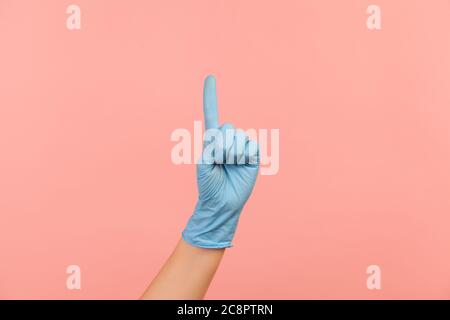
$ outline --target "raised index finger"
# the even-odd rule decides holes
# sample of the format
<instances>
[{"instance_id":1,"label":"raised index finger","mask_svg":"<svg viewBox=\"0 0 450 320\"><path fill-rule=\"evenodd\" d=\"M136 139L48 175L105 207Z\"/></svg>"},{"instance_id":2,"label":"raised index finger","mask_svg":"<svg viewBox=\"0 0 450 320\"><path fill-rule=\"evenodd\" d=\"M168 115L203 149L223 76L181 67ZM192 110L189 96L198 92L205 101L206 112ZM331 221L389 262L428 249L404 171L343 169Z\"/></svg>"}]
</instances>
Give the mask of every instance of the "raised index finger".
<instances>
[{"instance_id":1,"label":"raised index finger","mask_svg":"<svg viewBox=\"0 0 450 320\"><path fill-rule=\"evenodd\" d=\"M218 128L218 111L217 104L216 85L216 81L214 76L210 75L206 77L204 82L203 103L204 116L205 124L205 129Z\"/></svg>"}]
</instances>

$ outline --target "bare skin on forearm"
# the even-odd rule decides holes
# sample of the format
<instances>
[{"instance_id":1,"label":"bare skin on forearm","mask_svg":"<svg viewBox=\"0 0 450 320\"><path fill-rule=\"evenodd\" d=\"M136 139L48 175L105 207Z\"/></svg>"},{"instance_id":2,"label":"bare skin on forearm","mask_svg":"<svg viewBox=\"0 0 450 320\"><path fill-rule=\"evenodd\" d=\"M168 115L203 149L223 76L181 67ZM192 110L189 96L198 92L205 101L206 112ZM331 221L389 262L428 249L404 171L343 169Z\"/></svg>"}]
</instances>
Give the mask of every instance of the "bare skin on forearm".
<instances>
[{"instance_id":1,"label":"bare skin on forearm","mask_svg":"<svg viewBox=\"0 0 450 320\"><path fill-rule=\"evenodd\" d=\"M176 300L181 299L203 299L224 254L225 249L206 249L192 246L181 239L175 249L158 274L140 299L155 299L157 300L170 299Z\"/></svg>"}]
</instances>

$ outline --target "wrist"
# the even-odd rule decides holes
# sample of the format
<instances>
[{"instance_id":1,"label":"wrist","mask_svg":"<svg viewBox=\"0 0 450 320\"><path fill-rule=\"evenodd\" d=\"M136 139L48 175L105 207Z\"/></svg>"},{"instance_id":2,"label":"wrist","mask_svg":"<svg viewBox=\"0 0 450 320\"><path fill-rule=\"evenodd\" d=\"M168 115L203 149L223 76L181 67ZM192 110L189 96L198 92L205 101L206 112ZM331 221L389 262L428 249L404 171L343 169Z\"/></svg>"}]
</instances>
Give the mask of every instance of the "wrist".
<instances>
[{"instance_id":1,"label":"wrist","mask_svg":"<svg viewBox=\"0 0 450 320\"><path fill-rule=\"evenodd\" d=\"M224 248L232 247L232 242L236 229L238 220L242 209L233 208L228 204L217 201L212 201L210 199L207 201L198 200L193 214L190 218L182 234L183 240L192 245L197 247L213 249Z\"/></svg>"}]
</instances>

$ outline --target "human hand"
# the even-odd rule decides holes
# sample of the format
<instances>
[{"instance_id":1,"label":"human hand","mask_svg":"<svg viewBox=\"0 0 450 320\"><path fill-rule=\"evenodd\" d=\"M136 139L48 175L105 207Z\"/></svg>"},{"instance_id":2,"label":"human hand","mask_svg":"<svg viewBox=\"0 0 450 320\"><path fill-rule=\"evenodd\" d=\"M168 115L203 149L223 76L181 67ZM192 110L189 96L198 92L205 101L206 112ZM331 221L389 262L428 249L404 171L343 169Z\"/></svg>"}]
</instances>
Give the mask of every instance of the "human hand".
<instances>
[{"instance_id":1,"label":"human hand","mask_svg":"<svg viewBox=\"0 0 450 320\"><path fill-rule=\"evenodd\" d=\"M223 248L230 247L233 239L241 212L253 189L259 169L259 150L256 142L250 140L243 130L235 129L230 123L219 126L216 90L216 79L212 76L208 76L205 80L204 86L203 101L205 124L204 147L201 161L197 165L197 181L199 193L198 201L194 211L182 235L184 240L195 246L206 248Z\"/></svg>"}]
</instances>

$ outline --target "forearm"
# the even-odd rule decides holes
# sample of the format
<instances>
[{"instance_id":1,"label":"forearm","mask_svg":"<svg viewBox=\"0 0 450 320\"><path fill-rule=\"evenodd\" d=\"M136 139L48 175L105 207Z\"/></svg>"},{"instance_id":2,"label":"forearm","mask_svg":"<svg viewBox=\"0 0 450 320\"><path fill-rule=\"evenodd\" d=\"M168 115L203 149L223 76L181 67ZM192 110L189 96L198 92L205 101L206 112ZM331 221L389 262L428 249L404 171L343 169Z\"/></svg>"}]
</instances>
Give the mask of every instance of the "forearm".
<instances>
[{"instance_id":1,"label":"forearm","mask_svg":"<svg viewBox=\"0 0 450 320\"><path fill-rule=\"evenodd\" d=\"M175 249L158 274L143 295L141 299L202 299L206 293L223 256L225 249L208 249L195 247L187 243L181 239Z\"/></svg>"}]
</instances>

